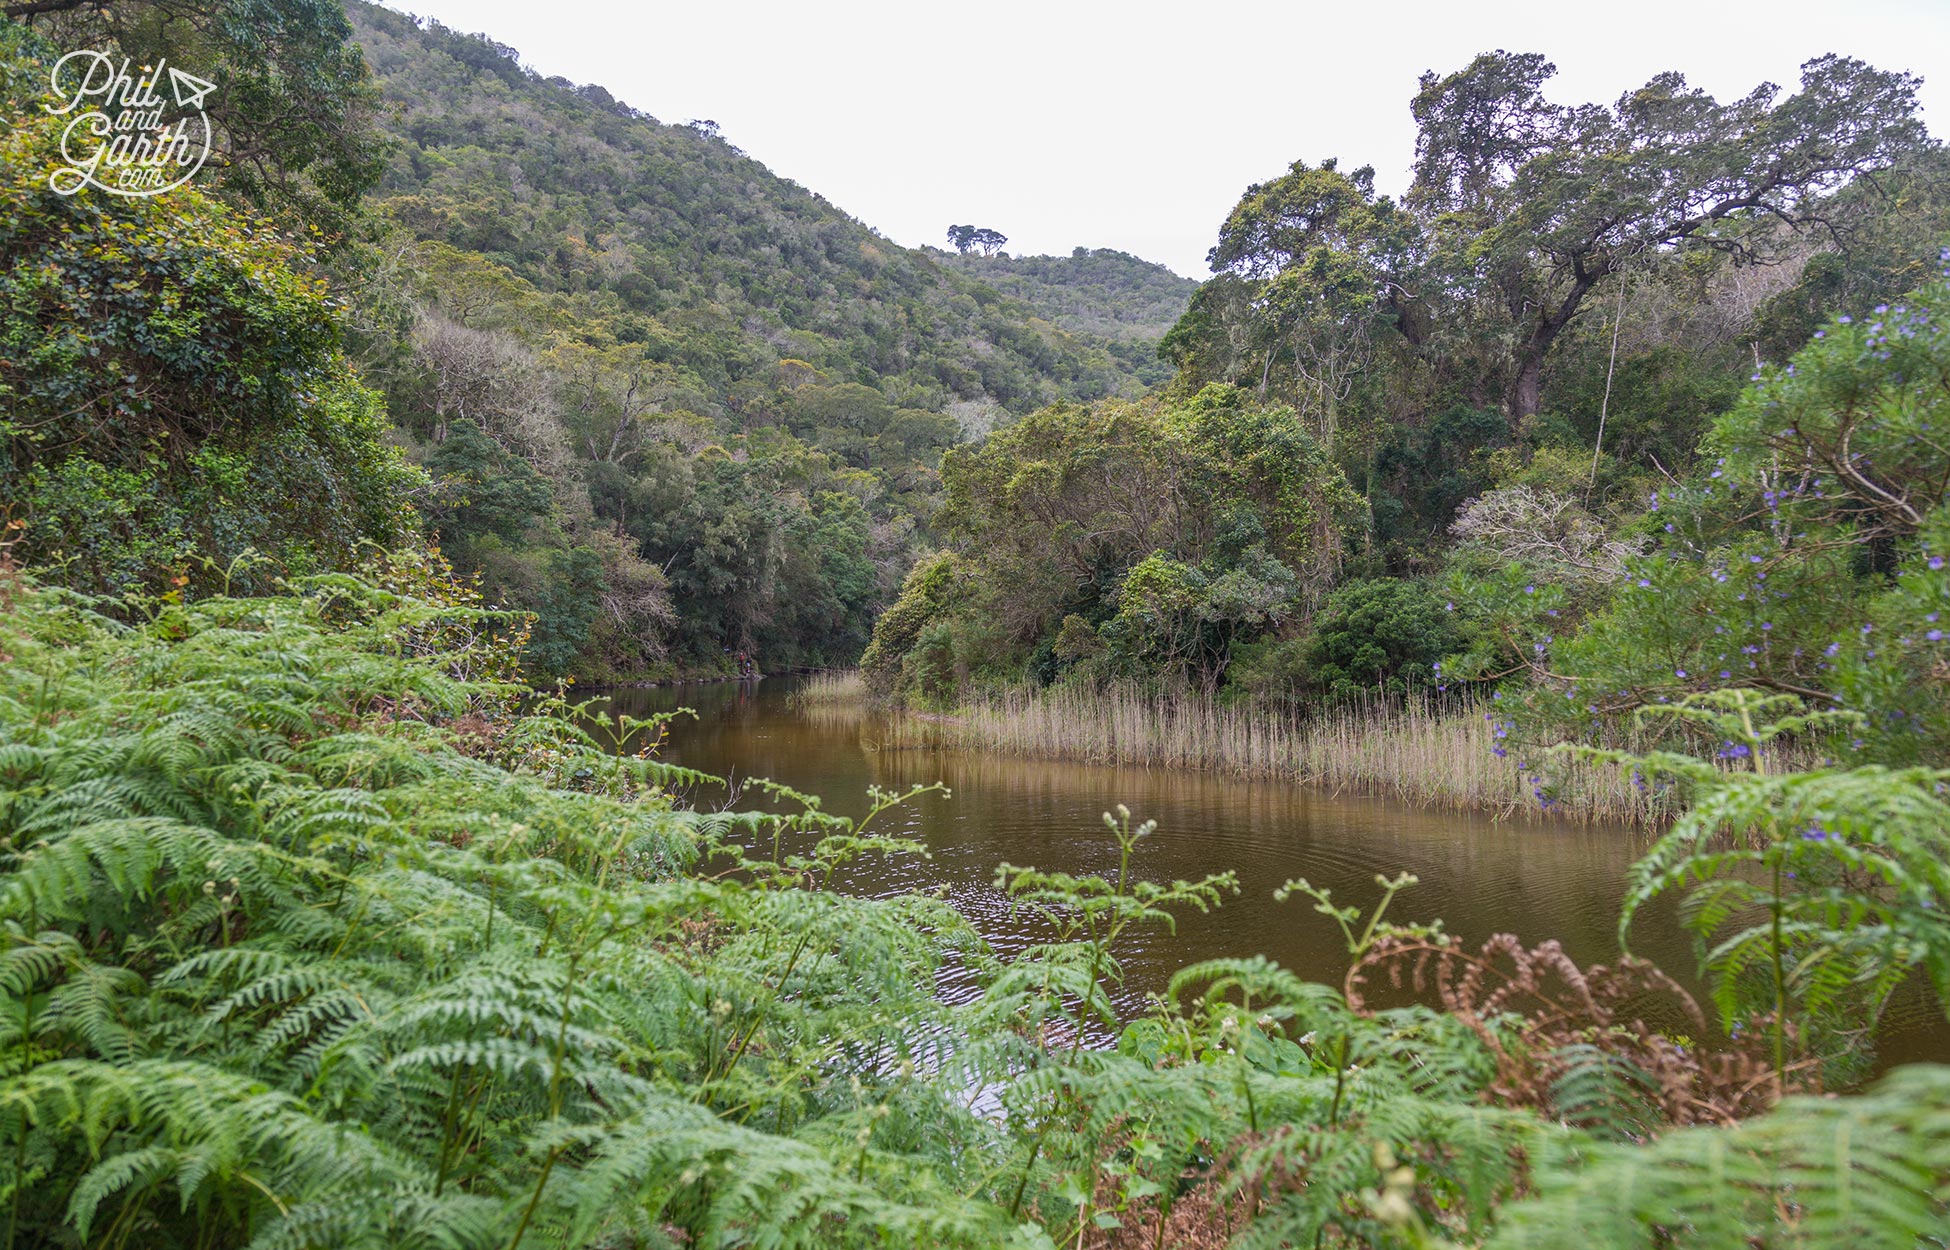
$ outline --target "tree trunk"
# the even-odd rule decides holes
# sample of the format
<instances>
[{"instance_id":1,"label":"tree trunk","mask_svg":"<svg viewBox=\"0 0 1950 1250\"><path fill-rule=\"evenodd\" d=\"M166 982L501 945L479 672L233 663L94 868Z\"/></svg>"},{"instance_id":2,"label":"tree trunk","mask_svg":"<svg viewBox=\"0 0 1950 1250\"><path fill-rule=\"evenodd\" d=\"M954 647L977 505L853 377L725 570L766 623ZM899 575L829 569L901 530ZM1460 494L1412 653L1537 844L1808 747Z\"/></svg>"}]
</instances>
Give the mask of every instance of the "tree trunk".
<instances>
[{"instance_id":1,"label":"tree trunk","mask_svg":"<svg viewBox=\"0 0 1950 1250\"><path fill-rule=\"evenodd\" d=\"M1522 425L1525 420L1538 414L1541 409L1541 387L1543 351L1530 349L1527 345L1519 360L1508 403L1508 416L1513 440L1520 435Z\"/></svg>"},{"instance_id":2,"label":"tree trunk","mask_svg":"<svg viewBox=\"0 0 1950 1250\"><path fill-rule=\"evenodd\" d=\"M1541 311L1530 333L1517 349L1516 368L1505 408L1513 441L1519 438L1524 420L1540 413L1543 362L1550 348L1575 315L1583 299L1609 269L1609 264L1587 270L1581 259L1573 259L1572 284L1555 310Z\"/></svg>"}]
</instances>

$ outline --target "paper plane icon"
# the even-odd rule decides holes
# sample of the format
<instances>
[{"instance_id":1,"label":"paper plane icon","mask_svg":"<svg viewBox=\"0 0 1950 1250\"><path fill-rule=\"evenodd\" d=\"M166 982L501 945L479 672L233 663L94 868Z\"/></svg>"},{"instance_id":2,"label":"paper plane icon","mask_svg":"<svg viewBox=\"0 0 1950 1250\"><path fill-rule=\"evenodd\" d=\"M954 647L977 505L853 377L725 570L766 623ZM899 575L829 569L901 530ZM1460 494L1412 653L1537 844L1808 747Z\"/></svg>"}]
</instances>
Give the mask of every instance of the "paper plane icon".
<instances>
[{"instance_id":1,"label":"paper plane icon","mask_svg":"<svg viewBox=\"0 0 1950 1250\"><path fill-rule=\"evenodd\" d=\"M168 70L175 99L179 107L200 109L204 98L216 89L215 84L186 73L172 66Z\"/></svg>"}]
</instances>

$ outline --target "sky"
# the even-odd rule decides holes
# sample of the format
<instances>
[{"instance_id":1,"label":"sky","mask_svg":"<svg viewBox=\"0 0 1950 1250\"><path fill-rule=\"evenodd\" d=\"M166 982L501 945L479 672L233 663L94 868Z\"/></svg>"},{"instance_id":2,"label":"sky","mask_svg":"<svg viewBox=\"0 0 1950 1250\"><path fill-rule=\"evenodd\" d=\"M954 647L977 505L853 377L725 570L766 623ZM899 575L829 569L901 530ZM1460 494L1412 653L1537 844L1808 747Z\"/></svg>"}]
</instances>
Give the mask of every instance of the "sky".
<instances>
[{"instance_id":1,"label":"sky","mask_svg":"<svg viewBox=\"0 0 1950 1250\"><path fill-rule=\"evenodd\" d=\"M605 0L391 0L393 6L514 46L537 73L595 84L663 121L717 120L726 140L904 246L943 245L946 227L959 222L1001 230L1012 254L1066 253L1078 246L1119 248L1200 278L1219 225L1247 185L1277 175L1296 159L1373 165L1382 192L1405 190L1415 137L1408 105L1423 70L1446 73L1495 48L1546 54L1560 69L1546 93L1561 103L1608 102L1660 72L1675 70L1724 101L1765 81L1793 88L1803 60L1832 51L1924 76L1923 113L1937 137L1950 137L1950 0L1691 0L1686 4L1470 3L1193 0L1172 6L1008 0L977 4L834 2L617 3Z\"/></svg>"}]
</instances>

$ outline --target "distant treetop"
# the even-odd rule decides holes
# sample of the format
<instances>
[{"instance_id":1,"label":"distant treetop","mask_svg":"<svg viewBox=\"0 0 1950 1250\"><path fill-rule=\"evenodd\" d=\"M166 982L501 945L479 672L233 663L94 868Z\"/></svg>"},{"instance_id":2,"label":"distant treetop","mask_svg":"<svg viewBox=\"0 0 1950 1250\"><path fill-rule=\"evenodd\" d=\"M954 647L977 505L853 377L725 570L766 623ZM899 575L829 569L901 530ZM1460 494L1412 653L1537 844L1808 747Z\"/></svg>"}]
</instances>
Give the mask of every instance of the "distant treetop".
<instances>
[{"instance_id":1,"label":"distant treetop","mask_svg":"<svg viewBox=\"0 0 1950 1250\"><path fill-rule=\"evenodd\" d=\"M1008 237L993 229L968 225L951 225L947 232L948 241L960 253L965 255L974 250L985 256L993 256L1007 244Z\"/></svg>"}]
</instances>

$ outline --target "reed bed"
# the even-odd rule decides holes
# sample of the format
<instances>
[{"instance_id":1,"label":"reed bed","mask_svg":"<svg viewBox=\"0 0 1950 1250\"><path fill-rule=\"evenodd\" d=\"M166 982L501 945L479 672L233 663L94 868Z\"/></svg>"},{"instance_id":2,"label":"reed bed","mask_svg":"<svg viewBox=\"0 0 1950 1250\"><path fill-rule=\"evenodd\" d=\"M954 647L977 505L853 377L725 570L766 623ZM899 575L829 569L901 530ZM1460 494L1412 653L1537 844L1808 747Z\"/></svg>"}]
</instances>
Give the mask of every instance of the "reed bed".
<instances>
[{"instance_id":1,"label":"reed bed","mask_svg":"<svg viewBox=\"0 0 1950 1250\"><path fill-rule=\"evenodd\" d=\"M882 732L881 748L976 748L1007 754L1108 764L1214 771L1384 795L1416 804L1636 823L1658 819L1670 806L1610 768L1559 756L1548 758L1549 805L1540 800L1533 780L1546 757L1514 747L1498 758L1493 726L1480 708L1416 701L1336 705L1307 716L1227 705L1199 696L1168 697L1116 686L1107 688L1015 689L975 696L950 716L915 714L891 717Z\"/></svg>"},{"instance_id":2,"label":"reed bed","mask_svg":"<svg viewBox=\"0 0 1950 1250\"><path fill-rule=\"evenodd\" d=\"M864 703L868 695L863 676L858 669L845 670L827 670L812 674L791 690L786 698L787 706L803 708L821 704Z\"/></svg>"},{"instance_id":3,"label":"reed bed","mask_svg":"<svg viewBox=\"0 0 1950 1250\"><path fill-rule=\"evenodd\" d=\"M831 670L813 674L792 689L786 697L787 705L810 724L822 730L837 733L850 733L864 729L870 722L879 723L889 714L871 700L864 681L858 670Z\"/></svg>"}]
</instances>

